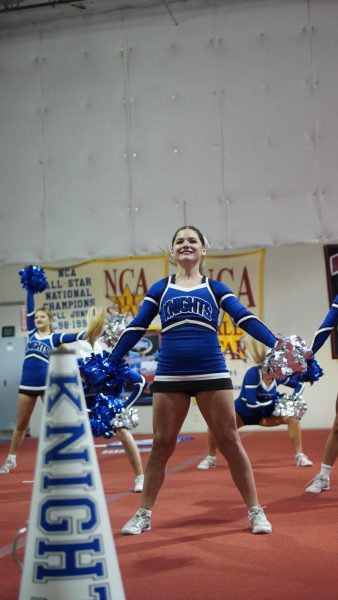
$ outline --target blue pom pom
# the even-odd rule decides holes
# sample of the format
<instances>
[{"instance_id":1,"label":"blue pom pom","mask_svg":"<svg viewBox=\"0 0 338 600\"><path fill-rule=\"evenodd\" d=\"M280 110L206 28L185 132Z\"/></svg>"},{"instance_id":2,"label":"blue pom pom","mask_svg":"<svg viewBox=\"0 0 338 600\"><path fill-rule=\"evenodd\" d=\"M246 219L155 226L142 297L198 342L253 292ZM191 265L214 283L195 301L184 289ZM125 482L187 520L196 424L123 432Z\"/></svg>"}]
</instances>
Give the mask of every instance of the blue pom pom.
<instances>
[{"instance_id":1,"label":"blue pom pom","mask_svg":"<svg viewBox=\"0 0 338 600\"><path fill-rule=\"evenodd\" d=\"M129 376L130 370L128 366L124 361L118 364L110 362L110 353L104 351L102 355L93 353L90 357L78 360L81 375L86 393L99 393L108 394L117 397L121 396L125 389Z\"/></svg>"},{"instance_id":2,"label":"blue pom pom","mask_svg":"<svg viewBox=\"0 0 338 600\"><path fill-rule=\"evenodd\" d=\"M111 354L104 350L103 355L92 353L89 357L82 359L78 359L78 363L83 386L89 412L89 417L90 423L94 437L104 437L108 438L113 435L112 428L112 423L125 407L128 401L124 402L122 398L127 382L135 383L135 376L131 376L129 366L123 361L117 364L111 360Z\"/></svg>"},{"instance_id":3,"label":"blue pom pom","mask_svg":"<svg viewBox=\"0 0 338 600\"><path fill-rule=\"evenodd\" d=\"M20 277L22 286L24 289L33 293L39 293L45 290L48 286L46 275L44 270L40 266L34 265L30 265L26 267L19 270Z\"/></svg>"},{"instance_id":4,"label":"blue pom pom","mask_svg":"<svg viewBox=\"0 0 338 600\"><path fill-rule=\"evenodd\" d=\"M311 384L311 385L321 377L322 377L324 373L317 360L313 358L307 360L307 369L303 375L303 380L301 381L308 382Z\"/></svg>"},{"instance_id":5,"label":"blue pom pom","mask_svg":"<svg viewBox=\"0 0 338 600\"><path fill-rule=\"evenodd\" d=\"M311 385L321 377L322 377L324 373L317 360L313 358L306 360L307 367L305 371L300 373L293 373L292 378L293 382L308 383Z\"/></svg>"},{"instance_id":6,"label":"blue pom pom","mask_svg":"<svg viewBox=\"0 0 338 600\"><path fill-rule=\"evenodd\" d=\"M90 404L89 419L92 431L94 437L102 437L109 438L113 436L112 426L112 422L115 418L123 410L123 402L116 397L103 394L97 394L94 403L91 397Z\"/></svg>"}]
</instances>

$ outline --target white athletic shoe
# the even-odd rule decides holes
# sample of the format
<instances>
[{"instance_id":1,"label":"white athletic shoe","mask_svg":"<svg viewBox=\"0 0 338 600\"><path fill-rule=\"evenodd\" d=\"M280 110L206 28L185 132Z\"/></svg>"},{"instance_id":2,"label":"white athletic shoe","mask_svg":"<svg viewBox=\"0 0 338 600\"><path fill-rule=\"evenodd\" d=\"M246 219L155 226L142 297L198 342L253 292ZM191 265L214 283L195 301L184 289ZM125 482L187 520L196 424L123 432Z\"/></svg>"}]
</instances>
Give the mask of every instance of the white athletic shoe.
<instances>
[{"instance_id":1,"label":"white athletic shoe","mask_svg":"<svg viewBox=\"0 0 338 600\"><path fill-rule=\"evenodd\" d=\"M323 491L326 491L330 489L330 481L328 476L324 476L319 474L317 474L311 482L309 486L305 489L306 492L313 493L319 493Z\"/></svg>"},{"instance_id":2,"label":"white athletic shoe","mask_svg":"<svg viewBox=\"0 0 338 600\"><path fill-rule=\"evenodd\" d=\"M134 492L138 493L143 491L144 477L144 476L145 475L141 474L137 476L136 475L133 491Z\"/></svg>"},{"instance_id":3,"label":"white athletic shoe","mask_svg":"<svg viewBox=\"0 0 338 600\"><path fill-rule=\"evenodd\" d=\"M303 467L313 466L314 463L303 453L297 453L295 456L295 462L296 466Z\"/></svg>"},{"instance_id":4,"label":"white athletic shoe","mask_svg":"<svg viewBox=\"0 0 338 600\"><path fill-rule=\"evenodd\" d=\"M122 528L121 531L122 535L136 535L140 534L145 531L151 531L151 510L140 508L135 514Z\"/></svg>"},{"instance_id":5,"label":"white athletic shoe","mask_svg":"<svg viewBox=\"0 0 338 600\"><path fill-rule=\"evenodd\" d=\"M248 512L248 517L251 524L252 529L252 533L257 534L268 534L272 532L272 527L270 523L267 519L264 512L263 508L260 506L256 506L250 508Z\"/></svg>"},{"instance_id":6,"label":"white athletic shoe","mask_svg":"<svg viewBox=\"0 0 338 600\"><path fill-rule=\"evenodd\" d=\"M197 469L204 470L206 470L211 469L216 467L216 457L212 456L208 455L210 456L207 456L198 464Z\"/></svg>"},{"instance_id":7,"label":"white athletic shoe","mask_svg":"<svg viewBox=\"0 0 338 600\"><path fill-rule=\"evenodd\" d=\"M10 472L12 470L16 468L17 464L15 458L14 460L12 459L7 458L5 462L0 468L0 474L6 474Z\"/></svg>"}]
</instances>

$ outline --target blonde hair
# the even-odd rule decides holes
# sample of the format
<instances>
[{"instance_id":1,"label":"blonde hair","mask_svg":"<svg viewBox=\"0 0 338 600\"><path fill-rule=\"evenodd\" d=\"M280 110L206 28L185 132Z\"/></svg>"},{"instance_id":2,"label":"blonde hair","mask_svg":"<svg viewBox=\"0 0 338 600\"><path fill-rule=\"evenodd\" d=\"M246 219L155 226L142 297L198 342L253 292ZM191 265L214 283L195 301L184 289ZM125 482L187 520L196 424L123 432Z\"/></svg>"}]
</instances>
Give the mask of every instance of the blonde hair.
<instances>
[{"instance_id":1,"label":"blonde hair","mask_svg":"<svg viewBox=\"0 0 338 600\"><path fill-rule=\"evenodd\" d=\"M245 351L249 359L257 365L263 365L266 355L266 349L265 345L261 342L251 337L245 337L244 340L245 347Z\"/></svg>"},{"instance_id":2,"label":"blonde hair","mask_svg":"<svg viewBox=\"0 0 338 600\"><path fill-rule=\"evenodd\" d=\"M95 343L95 342L102 334L104 330L105 325L106 313L106 309L103 307L99 307L93 306L88 309L87 316L87 323L86 338L90 343L93 348Z\"/></svg>"}]
</instances>

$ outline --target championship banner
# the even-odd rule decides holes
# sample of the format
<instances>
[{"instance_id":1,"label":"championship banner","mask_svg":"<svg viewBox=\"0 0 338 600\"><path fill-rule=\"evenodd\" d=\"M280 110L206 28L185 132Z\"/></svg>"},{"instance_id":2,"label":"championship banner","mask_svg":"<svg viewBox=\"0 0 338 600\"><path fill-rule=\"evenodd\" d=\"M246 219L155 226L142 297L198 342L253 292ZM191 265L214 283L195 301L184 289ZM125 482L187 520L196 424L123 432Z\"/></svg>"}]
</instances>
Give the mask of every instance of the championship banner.
<instances>
[{"instance_id":1,"label":"championship banner","mask_svg":"<svg viewBox=\"0 0 338 600\"><path fill-rule=\"evenodd\" d=\"M106 306L108 314L120 313L131 319L135 316L148 289L153 282L168 275L168 263L165 255L159 256L135 257L89 261L65 267L44 267L47 276L48 288L40 296L42 304L53 313L56 319L58 330L78 330L86 327L86 315L88 308L95 305L100 306Z\"/></svg>"},{"instance_id":2,"label":"championship banner","mask_svg":"<svg viewBox=\"0 0 338 600\"><path fill-rule=\"evenodd\" d=\"M329 303L332 304L333 300L338 294L338 245L326 245L324 248L325 254L326 270L328 287L329 295ZM332 358L337 359L338 357L338 334L337 327L335 327L332 332L331 339L331 344Z\"/></svg>"}]
</instances>

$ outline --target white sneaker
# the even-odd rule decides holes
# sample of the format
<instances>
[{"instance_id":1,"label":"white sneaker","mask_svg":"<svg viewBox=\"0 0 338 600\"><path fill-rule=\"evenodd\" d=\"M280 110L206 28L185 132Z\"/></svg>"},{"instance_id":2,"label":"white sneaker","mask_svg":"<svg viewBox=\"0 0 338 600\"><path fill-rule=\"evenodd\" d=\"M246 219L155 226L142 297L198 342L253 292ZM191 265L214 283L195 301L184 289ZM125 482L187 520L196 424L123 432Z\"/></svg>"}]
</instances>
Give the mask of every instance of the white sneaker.
<instances>
[{"instance_id":1,"label":"white sneaker","mask_svg":"<svg viewBox=\"0 0 338 600\"><path fill-rule=\"evenodd\" d=\"M314 478L310 484L305 490L306 492L313 493L319 493L323 491L326 491L330 489L330 481L328 476L324 476L319 474L317 474Z\"/></svg>"},{"instance_id":2,"label":"white sneaker","mask_svg":"<svg viewBox=\"0 0 338 600\"><path fill-rule=\"evenodd\" d=\"M303 453L297 453L295 456L295 462L296 466L303 467L313 466L314 463Z\"/></svg>"},{"instance_id":3,"label":"white sneaker","mask_svg":"<svg viewBox=\"0 0 338 600\"><path fill-rule=\"evenodd\" d=\"M206 470L211 469L216 467L216 457L210 455L206 457L198 464L197 469L204 470Z\"/></svg>"},{"instance_id":4,"label":"white sneaker","mask_svg":"<svg viewBox=\"0 0 338 600\"><path fill-rule=\"evenodd\" d=\"M133 492L142 492L143 490L144 479L144 475L143 474L139 474L141 475L136 476L134 485Z\"/></svg>"},{"instance_id":5,"label":"white sneaker","mask_svg":"<svg viewBox=\"0 0 338 600\"><path fill-rule=\"evenodd\" d=\"M122 535L136 535L140 534L145 531L151 531L151 510L143 508L140 508L135 514L122 528L121 531Z\"/></svg>"},{"instance_id":6,"label":"white sneaker","mask_svg":"<svg viewBox=\"0 0 338 600\"><path fill-rule=\"evenodd\" d=\"M0 474L6 474L10 472L12 470L16 468L17 464L15 458L14 460L12 459L7 458L5 462L0 468Z\"/></svg>"},{"instance_id":7,"label":"white sneaker","mask_svg":"<svg viewBox=\"0 0 338 600\"><path fill-rule=\"evenodd\" d=\"M272 532L272 527L265 515L263 508L260 506L256 506L250 508L248 512L248 517L251 524L252 529L252 533L257 534L268 534Z\"/></svg>"}]
</instances>

